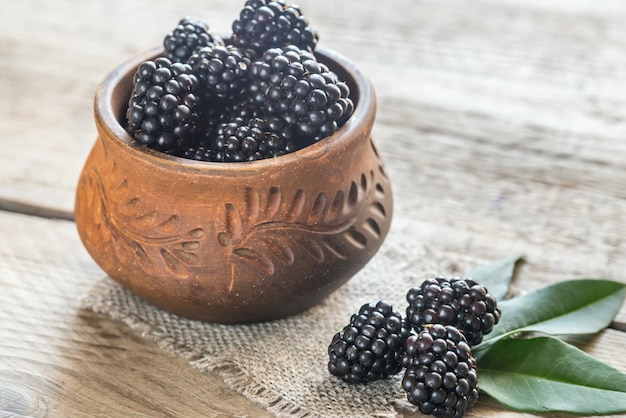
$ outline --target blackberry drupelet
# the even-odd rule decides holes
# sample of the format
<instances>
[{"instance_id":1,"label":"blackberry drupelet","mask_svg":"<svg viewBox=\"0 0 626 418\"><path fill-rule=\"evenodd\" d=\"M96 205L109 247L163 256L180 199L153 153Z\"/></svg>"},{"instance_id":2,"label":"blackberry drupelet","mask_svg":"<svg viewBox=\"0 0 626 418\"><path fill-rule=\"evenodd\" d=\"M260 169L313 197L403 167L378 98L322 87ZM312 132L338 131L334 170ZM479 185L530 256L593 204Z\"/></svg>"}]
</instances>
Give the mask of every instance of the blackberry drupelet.
<instances>
[{"instance_id":1,"label":"blackberry drupelet","mask_svg":"<svg viewBox=\"0 0 626 418\"><path fill-rule=\"evenodd\" d=\"M173 62L186 62L189 58L197 49L215 44L224 44L221 40L210 33L208 25L202 21L193 21L189 18L183 18L171 32L166 35L163 41L163 45L165 50L165 57L169 59Z\"/></svg>"},{"instance_id":2,"label":"blackberry drupelet","mask_svg":"<svg viewBox=\"0 0 626 418\"><path fill-rule=\"evenodd\" d=\"M475 405L478 398L478 379L476 371L476 361L472 356L470 347L462 333L455 326L436 324L426 328L417 335L411 335L405 342L401 363L406 368L402 383L402 388L407 394L408 401L418 407L420 412L438 417L448 417L461 418L469 408Z\"/></svg>"},{"instance_id":3,"label":"blackberry drupelet","mask_svg":"<svg viewBox=\"0 0 626 418\"><path fill-rule=\"evenodd\" d=\"M250 79L249 94L265 115L279 117L288 126L292 127L298 148L307 146L334 133L351 115L355 107L349 96L350 90L347 84L339 79L325 64L318 62L313 54L290 44L283 48L272 48L266 51L260 59L253 62L249 72Z\"/></svg>"},{"instance_id":4,"label":"blackberry drupelet","mask_svg":"<svg viewBox=\"0 0 626 418\"><path fill-rule=\"evenodd\" d=\"M146 61L139 66L134 76L133 87L127 110L127 130L140 144L163 151L168 151L186 146L191 143L197 131L200 119L199 80L193 73L189 65L181 63L172 63L168 58L160 57L153 61Z\"/></svg>"},{"instance_id":5,"label":"blackberry drupelet","mask_svg":"<svg viewBox=\"0 0 626 418\"><path fill-rule=\"evenodd\" d=\"M293 45L313 52L318 41L318 33L312 29L308 21L301 12L299 6L286 4L284 0L248 0L241 11L239 18L232 23L232 44L247 50L253 50L260 56L269 48Z\"/></svg>"},{"instance_id":6,"label":"blackberry drupelet","mask_svg":"<svg viewBox=\"0 0 626 418\"><path fill-rule=\"evenodd\" d=\"M453 325L463 332L471 347L478 344L482 341L484 335L488 334L499 320L501 313L495 297L489 293L487 289L471 278L453 278L449 280L443 277L436 277L424 281L420 287L409 289L406 298L409 304L406 310L407 319L417 333L427 325L437 323L447 325Z\"/></svg>"},{"instance_id":7,"label":"blackberry drupelet","mask_svg":"<svg viewBox=\"0 0 626 418\"><path fill-rule=\"evenodd\" d=\"M201 48L195 51L190 57L187 62L200 80L207 96L211 99L215 99L220 101L233 102L243 100L246 94L248 79L248 71L251 63L249 58L244 55L237 47L230 45L215 45Z\"/></svg>"},{"instance_id":8,"label":"blackberry drupelet","mask_svg":"<svg viewBox=\"0 0 626 418\"><path fill-rule=\"evenodd\" d=\"M293 147L289 139L271 131L269 124L265 120L258 118L245 119L241 118L235 118L230 121L219 125L210 143L210 148L213 153L213 161L219 161L230 162L249 161L276 157L291 152Z\"/></svg>"},{"instance_id":9,"label":"blackberry drupelet","mask_svg":"<svg viewBox=\"0 0 626 418\"><path fill-rule=\"evenodd\" d=\"M366 304L362 306L357 314L352 315L350 323L334 336L328 349L329 359L328 368L330 373L349 383L363 383L383 379L400 372L401 368L400 362L403 345L409 334L409 329L399 313L388 303L380 300L376 305Z\"/></svg>"}]
</instances>

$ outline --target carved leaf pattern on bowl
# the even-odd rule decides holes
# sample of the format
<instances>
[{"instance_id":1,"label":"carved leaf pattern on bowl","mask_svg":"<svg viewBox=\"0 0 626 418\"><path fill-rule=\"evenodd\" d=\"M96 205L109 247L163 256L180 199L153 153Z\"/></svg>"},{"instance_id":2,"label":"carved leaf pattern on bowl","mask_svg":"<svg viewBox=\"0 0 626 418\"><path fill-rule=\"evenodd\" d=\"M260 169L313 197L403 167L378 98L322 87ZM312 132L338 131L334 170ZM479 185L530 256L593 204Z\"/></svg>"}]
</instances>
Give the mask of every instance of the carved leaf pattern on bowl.
<instances>
[{"instance_id":1,"label":"carved leaf pattern on bowl","mask_svg":"<svg viewBox=\"0 0 626 418\"><path fill-rule=\"evenodd\" d=\"M155 209L145 209L139 197L131 195L128 180L122 177L114 162L110 171L107 175L108 181L104 182L104 175L98 167L94 167L84 174L87 178L83 185L93 190L92 199L88 205L93 213L94 219L99 225L104 241L110 244L122 264L128 256L123 249L130 247L138 264L146 271L155 271L156 263L160 263L173 273L182 277L187 276L189 267L200 265L201 260L197 253L206 234L204 228L198 227L181 232L181 220L178 214L163 213ZM113 184L108 191L105 184Z\"/></svg>"},{"instance_id":2,"label":"carved leaf pattern on bowl","mask_svg":"<svg viewBox=\"0 0 626 418\"><path fill-rule=\"evenodd\" d=\"M361 174L360 178L351 182L347 187L331 192L323 191L312 195L312 203L307 203L310 199L304 189L298 189L293 196L285 196L280 187L272 187L266 192L247 187L245 191L245 206L240 208L231 203L225 203L225 230L217 234L218 241L229 257L237 257L271 275L275 273L277 261L290 265L294 263L298 249L315 263L322 264L329 256L347 260L352 250L365 250L369 239L380 239L382 234L379 222L387 216L383 203L385 189L377 177L386 177L380 166L377 174L374 170Z\"/></svg>"}]
</instances>

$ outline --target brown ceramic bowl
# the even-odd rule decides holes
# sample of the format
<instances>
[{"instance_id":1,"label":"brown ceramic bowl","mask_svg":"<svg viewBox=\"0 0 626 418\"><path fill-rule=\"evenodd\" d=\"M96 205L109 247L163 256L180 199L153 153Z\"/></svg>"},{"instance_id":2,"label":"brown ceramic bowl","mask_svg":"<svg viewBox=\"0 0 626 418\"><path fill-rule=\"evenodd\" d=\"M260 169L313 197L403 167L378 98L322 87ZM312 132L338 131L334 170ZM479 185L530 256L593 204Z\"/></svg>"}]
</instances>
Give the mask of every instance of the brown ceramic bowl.
<instances>
[{"instance_id":1,"label":"brown ceramic bowl","mask_svg":"<svg viewBox=\"0 0 626 418\"><path fill-rule=\"evenodd\" d=\"M269 320L293 314L313 306L346 282L371 259L382 243L389 229L392 213L391 187L370 136L375 117L375 98L373 88L364 74L345 58L327 49L318 49L317 56L350 85L355 103L354 115L335 134L311 146L280 157L252 162L226 163L199 162L176 157L139 147L122 127L134 73L139 64L163 53L159 47L136 56L112 71L98 87L95 97L95 118L99 135L80 176L75 203L75 220L81 240L93 258L110 277L145 300L167 311L189 318L221 323L242 323Z\"/></svg>"}]
</instances>

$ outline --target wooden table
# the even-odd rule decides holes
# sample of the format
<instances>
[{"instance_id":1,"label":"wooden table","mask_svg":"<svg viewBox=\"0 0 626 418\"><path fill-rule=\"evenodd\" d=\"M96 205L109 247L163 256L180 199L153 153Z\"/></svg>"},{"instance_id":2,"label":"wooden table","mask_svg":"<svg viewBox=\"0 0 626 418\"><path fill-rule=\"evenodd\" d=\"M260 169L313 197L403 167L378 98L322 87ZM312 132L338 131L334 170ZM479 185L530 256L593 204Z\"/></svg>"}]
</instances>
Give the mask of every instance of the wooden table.
<instances>
[{"instance_id":1,"label":"wooden table","mask_svg":"<svg viewBox=\"0 0 626 418\"><path fill-rule=\"evenodd\" d=\"M395 228L406 228L422 241L453 258L467 256L486 261L522 253L528 257L514 285L517 291L527 291L551 282L578 277L603 277L626 282L626 3L617 0L540 2L534 0L430 1L398 0L389 5L369 0L303 0L298 3L321 34L321 43L348 56L370 76L377 90L379 109L374 135L395 189ZM182 16L205 19L217 32L227 33L243 2L116 0L97 2L23 0L0 3L0 352L0 416L70 417L95 416L269 416L266 412L229 389L216 374L202 374L115 321L78 309L78 300L103 273L84 251L72 222L74 190L83 163L96 137L92 108L93 93L104 74L130 55L157 44ZM626 372L626 310L623 306L613 325L585 348L589 352ZM470 416L521 417L489 402L474 409Z\"/></svg>"}]
</instances>

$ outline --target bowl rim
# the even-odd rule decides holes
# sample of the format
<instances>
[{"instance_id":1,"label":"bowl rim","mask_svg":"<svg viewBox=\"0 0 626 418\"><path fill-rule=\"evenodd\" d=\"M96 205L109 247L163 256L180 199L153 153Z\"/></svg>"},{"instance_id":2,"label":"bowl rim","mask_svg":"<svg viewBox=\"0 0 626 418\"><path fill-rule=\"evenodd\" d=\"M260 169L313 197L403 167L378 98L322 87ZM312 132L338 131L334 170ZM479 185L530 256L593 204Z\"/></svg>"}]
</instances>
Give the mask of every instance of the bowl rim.
<instances>
[{"instance_id":1,"label":"bowl rim","mask_svg":"<svg viewBox=\"0 0 626 418\"><path fill-rule=\"evenodd\" d=\"M350 85L353 97L357 98L352 116L334 133L318 142L279 157L243 162L209 162L192 160L167 154L138 144L124 128L118 119L114 104L117 95L122 94L123 80L135 73L137 67L143 62L164 54L163 46L157 46L134 55L109 72L97 87L94 99L94 113L98 131L118 140L113 142L129 153L147 163L168 167L175 165L178 170L185 170L228 174L234 171L261 170L284 165L297 164L303 160L317 159L328 153L331 149L347 147L364 135L369 137L373 126L376 110L376 100L374 88L369 78L350 60L336 51L318 46L315 50L315 55L337 73L344 73L353 81L346 80ZM124 91L124 97L128 97Z\"/></svg>"}]
</instances>

